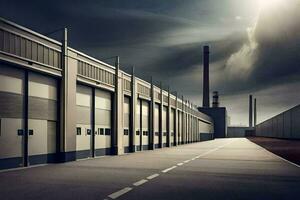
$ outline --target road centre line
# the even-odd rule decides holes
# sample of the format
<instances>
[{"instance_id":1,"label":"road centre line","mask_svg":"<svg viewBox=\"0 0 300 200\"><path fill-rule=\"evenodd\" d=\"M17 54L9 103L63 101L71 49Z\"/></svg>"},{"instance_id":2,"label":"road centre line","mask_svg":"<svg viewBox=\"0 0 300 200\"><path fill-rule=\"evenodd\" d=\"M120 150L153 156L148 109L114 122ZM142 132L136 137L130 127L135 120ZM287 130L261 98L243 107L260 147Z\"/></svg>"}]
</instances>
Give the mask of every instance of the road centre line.
<instances>
[{"instance_id":1,"label":"road centre line","mask_svg":"<svg viewBox=\"0 0 300 200\"><path fill-rule=\"evenodd\" d=\"M135 186L139 186L149 181L145 179L141 179L143 180L138 181L132 184Z\"/></svg>"},{"instance_id":2,"label":"road centre line","mask_svg":"<svg viewBox=\"0 0 300 200\"><path fill-rule=\"evenodd\" d=\"M161 172L166 173L167 173L167 172L172 170L176 168L177 168L177 166L173 166L171 167L166 169Z\"/></svg>"},{"instance_id":3,"label":"road centre line","mask_svg":"<svg viewBox=\"0 0 300 200\"><path fill-rule=\"evenodd\" d=\"M178 167L177 166L177 165L180 166L191 161L192 160L196 160L194 159L202 157L208 154L218 150L222 148L227 145L228 145L235 141L232 141L226 144L216 148L208 151L202 154L201 154L190 160L186 160L180 163L179 163L175 166L173 166L162 171L164 173L166 173ZM109 198L114 199L115 199L125 194L133 189L134 188L128 187L127 187L109 195L108 196ZM159 176L159 174L154 174L147 177L148 180L144 179L143 179L139 181L134 183L133 185L135 186L139 186L145 183L154 178Z\"/></svg>"},{"instance_id":4,"label":"road centre line","mask_svg":"<svg viewBox=\"0 0 300 200\"><path fill-rule=\"evenodd\" d=\"M132 190L132 188L131 187L128 187L124 188L116 192L109 195L107 196L110 197L111 199L115 199L123 195Z\"/></svg>"},{"instance_id":5,"label":"road centre line","mask_svg":"<svg viewBox=\"0 0 300 200\"><path fill-rule=\"evenodd\" d=\"M159 174L154 174L149 176L146 178L150 180L159 176Z\"/></svg>"}]
</instances>

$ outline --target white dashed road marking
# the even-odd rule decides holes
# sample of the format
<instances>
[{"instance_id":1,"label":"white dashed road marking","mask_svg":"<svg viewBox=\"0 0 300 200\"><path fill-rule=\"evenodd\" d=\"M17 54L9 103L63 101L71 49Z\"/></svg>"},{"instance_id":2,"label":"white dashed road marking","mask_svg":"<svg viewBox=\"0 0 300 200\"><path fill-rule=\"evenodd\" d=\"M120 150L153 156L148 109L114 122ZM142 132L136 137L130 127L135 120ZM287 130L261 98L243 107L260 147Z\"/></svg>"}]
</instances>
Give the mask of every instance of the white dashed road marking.
<instances>
[{"instance_id":1,"label":"white dashed road marking","mask_svg":"<svg viewBox=\"0 0 300 200\"><path fill-rule=\"evenodd\" d=\"M139 186L149 181L147 180L143 179L139 181L138 181L132 184L135 186Z\"/></svg>"},{"instance_id":2,"label":"white dashed road marking","mask_svg":"<svg viewBox=\"0 0 300 200\"><path fill-rule=\"evenodd\" d=\"M181 166L185 163L187 163L191 161L204 156L208 154L218 150L231 143L233 142L231 142L217 148L210 150L204 153L197 156L196 157L189 160L186 160L180 163L179 163L175 166L173 166L162 171L164 173L166 173L176 168L178 167L176 166ZM115 199L125 194L133 189L134 188L128 187L125 188L109 195L108 196L109 198L114 199ZM148 180L144 179L141 180L132 184L135 186L139 186L145 183L154 178L159 176L159 174L154 174L147 177ZM103 199L106 200L108 199Z\"/></svg>"},{"instance_id":3,"label":"white dashed road marking","mask_svg":"<svg viewBox=\"0 0 300 200\"><path fill-rule=\"evenodd\" d=\"M131 187L127 187L123 189L109 195L107 196L110 197L111 199L115 199L128 192L133 189Z\"/></svg>"},{"instance_id":4,"label":"white dashed road marking","mask_svg":"<svg viewBox=\"0 0 300 200\"><path fill-rule=\"evenodd\" d=\"M147 177L147 179L149 179L150 180L159 176L159 174L154 174L152 175Z\"/></svg>"},{"instance_id":5,"label":"white dashed road marking","mask_svg":"<svg viewBox=\"0 0 300 200\"><path fill-rule=\"evenodd\" d=\"M176 168L178 166L173 166L171 167L166 169L161 172L166 173L167 173L167 172L172 170Z\"/></svg>"}]
</instances>

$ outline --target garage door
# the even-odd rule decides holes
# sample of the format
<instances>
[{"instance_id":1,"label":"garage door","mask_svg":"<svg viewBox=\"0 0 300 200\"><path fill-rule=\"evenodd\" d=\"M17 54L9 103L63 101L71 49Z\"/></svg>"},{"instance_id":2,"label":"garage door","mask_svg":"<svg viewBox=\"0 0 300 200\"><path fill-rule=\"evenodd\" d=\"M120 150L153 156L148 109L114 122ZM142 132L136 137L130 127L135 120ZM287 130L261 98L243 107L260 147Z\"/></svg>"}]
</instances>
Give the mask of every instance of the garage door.
<instances>
[{"instance_id":1,"label":"garage door","mask_svg":"<svg viewBox=\"0 0 300 200\"><path fill-rule=\"evenodd\" d=\"M109 92L98 89L95 89L95 155L98 156L106 155L110 154L111 146L111 116L112 108L111 97L111 93Z\"/></svg>"},{"instance_id":2,"label":"garage door","mask_svg":"<svg viewBox=\"0 0 300 200\"><path fill-rule=\"evenodd\" d=\"M154 140L155 148L159 148L159 132L160 120L158 119L160 119L159 115L160 113L159 109L160 111L160 106L159 104L155 104L154 117Z\"/></svg>"},{"instance_id":3,"label":"garage door","mask_svg":"<svg viewBox=\"0 0 300 200\"><path fill-rule=\"evenodd\" d=\"M166 147L167 145L167 133L168 135L167 130L167 107L163 106L162 121L162 132L163 136L162 137L162 141L163 147Z\"/></svg>"},{"instance_id":4,"label":"garage door","mask_svg":"<svg viewBox=\"0 0 300 200\"><path fill-rule=\"evenodd\" d=\"M145 101L142 101L142 144L143 150L148 150L149 148L149 102Z\"/></svg>"},{"instance_id":5,"label":"garage door","mask_svg":"<svg viewBox=\"0 0 300 200\"><path fill-rule=\"evenodd\" d=\"M129 137L130 129L129 131L130 123L130 99L128 97L124 97L124 105L123 109L124 117L124 125L123 142L124 152L127 153L129 152L129 141L130 135Z\"/></svg>"},{"instance_id":6,"label":"garage door","mask_svg":"<svg viewBox=\"0 0 300 200\"><path fill-rule=\"evenodd\" d=\"M83 158L92 156L91 155L91 133L92 129L91 125L92 113L92 90L90 87L79 85L77 85L76 98L77 119L77 123L76 128L77 126L76 137L76 155L77 159Z\"/></svg>"}]
</instances>

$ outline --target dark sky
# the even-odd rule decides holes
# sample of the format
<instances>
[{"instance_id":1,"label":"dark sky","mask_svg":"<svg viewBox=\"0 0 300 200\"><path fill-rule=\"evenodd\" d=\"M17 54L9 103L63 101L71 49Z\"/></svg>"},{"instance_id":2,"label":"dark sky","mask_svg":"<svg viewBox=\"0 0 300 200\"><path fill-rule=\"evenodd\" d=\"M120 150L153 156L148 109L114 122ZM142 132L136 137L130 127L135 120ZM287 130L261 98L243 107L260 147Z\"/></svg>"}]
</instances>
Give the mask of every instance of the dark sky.
<instances>
[{"instance_id":1,"label":"dark sky","mask_svg":"<svg viewBox=\"0 0 300 200\"><path fill-rule=\"evenodd\" d=\"M0 16L41 33L46 34L63 27L67 27L69 31L69 42L72 47L100 59L117 55L121 56L121 65L124 70L128 70L133 65L141 78L149 79L152 75L157 82L162 81L165 86L170 85L171 89L187 97L197 104L201 106L202 80L202 46L207 43L211 48L211 91L218 90L220 94L221 105L227 107L233 125L246 125L248 121L248 93L254 94L258 100L258 122L300 103L300 2L296 0L163 0L121 0L49 1L33 1L0 0ZM59 39L59 32L48 36Z\"/></svg>"}]
</instances>

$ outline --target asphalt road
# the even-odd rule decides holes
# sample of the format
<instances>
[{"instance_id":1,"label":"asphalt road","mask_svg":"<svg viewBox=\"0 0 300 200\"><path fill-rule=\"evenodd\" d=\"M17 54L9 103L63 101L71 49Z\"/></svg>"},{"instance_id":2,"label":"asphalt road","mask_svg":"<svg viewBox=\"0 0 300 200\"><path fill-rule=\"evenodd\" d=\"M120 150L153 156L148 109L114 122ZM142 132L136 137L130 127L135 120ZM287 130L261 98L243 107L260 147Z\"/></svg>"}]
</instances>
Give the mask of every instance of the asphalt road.
<instances>
[{"instance_id":1,"label":"asphalt road","mask_svg":"<svg viewBox=\"0 0 300 200\"><path fill-rule=\"evenodd\" d=\"M300 199L300 168L281 159L246 139L219 139L212 141L185 145L176 147L119 156L111 156L73 162L35 167L26 169L0 172L0 199L49 199L53 200L64 199L95 199L99 200L110 199L127 200L192 199L244 199L260 199Z\"/></svg>"}]
</instances>

